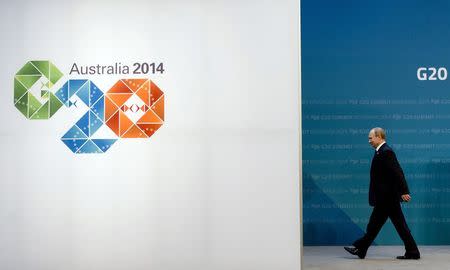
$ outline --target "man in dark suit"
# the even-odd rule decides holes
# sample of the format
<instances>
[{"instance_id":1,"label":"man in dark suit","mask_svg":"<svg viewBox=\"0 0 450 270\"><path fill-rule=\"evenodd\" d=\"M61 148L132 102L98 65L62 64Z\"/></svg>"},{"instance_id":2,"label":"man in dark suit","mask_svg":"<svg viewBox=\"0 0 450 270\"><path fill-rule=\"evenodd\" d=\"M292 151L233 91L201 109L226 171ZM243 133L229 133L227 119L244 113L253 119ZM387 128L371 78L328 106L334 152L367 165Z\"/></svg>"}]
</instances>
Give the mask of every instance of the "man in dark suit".
<instances>
[{"instance_id":1,"label":"man in dark suit","mask_svg":"<svg viewBox=\"0 0 450 270\"><path fill-rule=\"evenodd\" d=\"M385 142L385 131L381 128L373 128L369 133L369 144L376 149L371 165L370 174L369 204L374 207L364 236L353 243L353 247L343 247L350 253L364 260L368 248L374 240L384 224L390 218L397 232L404 243L406 252L403 256L398 256L397 259L420 259L420 253L416 244L406 223L400 204L401 201L408 202L411 198L407 184L402 170L394 152Z\"/></svg>"}]
</instances>

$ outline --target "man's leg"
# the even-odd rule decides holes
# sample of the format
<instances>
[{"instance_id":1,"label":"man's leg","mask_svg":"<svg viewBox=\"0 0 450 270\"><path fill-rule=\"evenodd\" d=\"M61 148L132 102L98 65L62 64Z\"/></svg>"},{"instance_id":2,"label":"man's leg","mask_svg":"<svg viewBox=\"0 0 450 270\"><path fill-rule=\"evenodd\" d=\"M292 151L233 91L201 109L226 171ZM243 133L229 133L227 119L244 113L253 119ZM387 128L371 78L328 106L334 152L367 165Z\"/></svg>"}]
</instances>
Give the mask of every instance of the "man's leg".
<instances>
[{"instance_id":1,"label":"man's leg","mask_svg":"<svg viewBox=\"0 0 450 270\"><path fill-rule=\"evenodd\" d=\"M387 209L383 207L379 207L375 206L370 217L369 222L367 226L366 233L363 237L355 241L353 244L355 247L365 252L366 252L369 247L372 243L385 223L388 217Z\"/></svg>"},{"instance_id":2,"label":"man's leg","mask_svg":"<svg viewBox=\"0 0 450 270\"><path fill-rule=\"evenodd\" d=\"M399 203L394 207L392 208L389 214L389 216L394 226L400 237L404 243L406 252L406 254L414 255L418 255L420 254L416 243L408 227L401 208L400 203Z\"/></svg>"}]
</instances>

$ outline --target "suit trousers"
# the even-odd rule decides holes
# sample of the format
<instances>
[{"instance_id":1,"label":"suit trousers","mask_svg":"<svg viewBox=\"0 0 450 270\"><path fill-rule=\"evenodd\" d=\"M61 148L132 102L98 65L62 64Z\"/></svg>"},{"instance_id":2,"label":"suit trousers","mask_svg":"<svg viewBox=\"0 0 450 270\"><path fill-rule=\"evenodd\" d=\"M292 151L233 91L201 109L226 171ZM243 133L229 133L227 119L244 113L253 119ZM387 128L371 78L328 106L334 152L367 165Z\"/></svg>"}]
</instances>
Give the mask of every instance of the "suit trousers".
<instances>
[{"instance_id":1,"label":"suit trousers","mask_svg":"<svg viewBox=\"0 0 450 270\"><path fill-rule=\"evenodd\" d=\"M387 220L388 216L390 218L396 230L403 242L405 246L406 254L419 254L419 251L415 241L412 236L410 231L406 223L401 207L400 203L395 203L387 205L376 205L373 209L369 222L367 226L366 233L363 237L355 241L353 244L356 248L363 250L367 250L372 243Z\"/></svg>"}]
</instances>

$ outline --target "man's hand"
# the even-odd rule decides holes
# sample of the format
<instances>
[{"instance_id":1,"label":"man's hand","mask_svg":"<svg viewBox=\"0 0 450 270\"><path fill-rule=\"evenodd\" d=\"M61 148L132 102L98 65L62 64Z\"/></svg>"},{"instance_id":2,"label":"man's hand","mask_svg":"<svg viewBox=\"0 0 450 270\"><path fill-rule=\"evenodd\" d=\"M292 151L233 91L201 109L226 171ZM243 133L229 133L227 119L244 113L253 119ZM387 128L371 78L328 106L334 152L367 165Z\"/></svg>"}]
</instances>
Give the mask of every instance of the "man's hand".
<instances>
[{"instance_id":1,"label":"man's hand","mask_svg":"<svg viewBox=\"0 0 450 270\"><path fill-rule=\"evenodd\" d=\"M408 194L403 194L405 195L401 195L402 200L406 202L409 202L411 200L411 196Z\"/></svg>"}]
</instances>

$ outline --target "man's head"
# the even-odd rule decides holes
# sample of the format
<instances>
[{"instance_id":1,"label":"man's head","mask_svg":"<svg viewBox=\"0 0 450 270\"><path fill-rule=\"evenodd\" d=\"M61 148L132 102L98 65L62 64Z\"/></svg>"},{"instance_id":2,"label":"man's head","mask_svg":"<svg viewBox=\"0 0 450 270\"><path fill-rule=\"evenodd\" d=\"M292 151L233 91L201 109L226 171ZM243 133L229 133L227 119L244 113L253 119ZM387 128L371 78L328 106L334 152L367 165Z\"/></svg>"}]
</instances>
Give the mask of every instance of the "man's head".
<instances>
[{"instance_id":1,"label":"man's head","mask_svg":"<svg viewBox=\"0 0 450 270\"><path fill-rule=\"evenodd\" d=\"M377 127L372 129L371 129L368 136L369 140L369 144L374 148L377 148L380 144L384 142L386 137L385 132L382 128Z\"/></svg>"}]
</instances>

